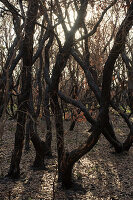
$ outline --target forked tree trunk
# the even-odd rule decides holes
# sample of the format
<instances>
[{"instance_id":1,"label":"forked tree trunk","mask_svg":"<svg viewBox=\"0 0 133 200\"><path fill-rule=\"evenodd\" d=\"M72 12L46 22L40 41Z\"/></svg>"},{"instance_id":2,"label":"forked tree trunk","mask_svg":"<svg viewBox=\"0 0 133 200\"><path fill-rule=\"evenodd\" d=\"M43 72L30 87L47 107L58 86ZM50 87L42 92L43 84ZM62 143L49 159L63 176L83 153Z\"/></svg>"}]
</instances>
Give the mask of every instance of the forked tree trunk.
<instances>
[{"instance_id":1,"label":"forked tree trunk","mask_svg":"<svg viewBox=\"0 0 133 200\"><path fill-rule=\"evenodd\" d=\"M69 153L64 153L63 158L60 164L60 169L58 170L60 170L58 175L58 179L61 183L62 181L62 186L67 189L71 187L72 185L72 172L74 163L70 161L72 161L73 160L69 160Z\"/></svg>"},{"instance_id":2,"label":"forked tree trunk","mask_svg":"<svg viewBox=\"0 0 133 200\"><path fill-rule=\"evenodd\" d=\"M108 110L106 110L102 109L98 117L97 122L94 129L93 130L92 134L89 137L85 143L80 146L76 149L70 152L71 153L66 152L63 157L61 164L60 172L61 178L62 186L66 188L70 188L72 183L72 172L74 164L83 156L92 149L97 142L98 142L100 135L102 131L109 119L108 116Z\"/></svg>"},{"instance_id":3,"label":"forked tree trunk","mask_svg":"<svg viewBox=\"0 0 133 200\"><path fill-rule=\"evenodd\" d=\"M33 1L29 1L27 16L25 30L25 37L23 41L22 51L23 65L21 74L22 80L21 94L20 94L18 102L18 107L17 126L15 136L15 140L14 149L12 155L12 157L10 167L8 174L9 177L14 178L18 178L20 175L20 168L19 166L21 158L24 141L24 137L25 129L24 130L26 119L26 114L29 109L29 102L31 87L31 75L32 67L31 69L32 64L33 50L33 38L35 25L38 8L38 2L39 1L35 0Z\"/></svg>"},{"instance_id":4,"label":"forked tree trunk","mask_svg":"<svg viewBox=\"0 0 133 200\"><path fill-rule=\"evenodd\" d=\"M29 150L29 144L30 140L31 140L35 149L36 154L35 159L33 164L33 168L37 170L41 169L45 169L44 158L48 155L49 151L49 147L48 147L46 142L42 141L37 133L36 126L36 122L32 119L29 117L27 124L27 133L26 138L27 136L27 142L25 139L25 149L28 150Z\"/></svg>"},{"instance_id":5,"label":"forked tree trunk","mask_svg":"<svg viewBox=\"0 0 133 200\"><path fill-rule=\"evenodd\" d=\"M38 104L37 106L37 110L39 110L35 112L33 102L33 98L32 93L31 91L30 98L30 104L29 102L30 107L29 111L30 115L29 117L29 121L30 131L29 129L30 138L32 142L36 152L36 155L35 160L33 164L33 168L35 168L39 170L40 169L45 169L44 160L44 158L48 151L45 142L42 141L37 133L37 121L36 123L39 113L40 106Z\"/></svg>"},{"instance_id":6,"label":"forked tree trunk","mask_svg":"<svg viewBox=\"0 0 133 200\"><path fill-rule=\"evenodd\" d=\"M46 146L45 142L42 141L36 132L35 128L34 127L34 123L32 119L30 119L30 134L31 140L34 146L36 152L36 156L33 164L33 168L38 169L38 170L41 169L45 169L44 158L45 158L45 154L47 154L47 144Z\"/></svg>"},{"instance_id":7,"label":"forked tree trunk","mask_svg":"<svg viewBox=\"0 0 133 200\"><path fill-rule=\"evenodd\" d=\"M124 46L126 38L127 35L132 26L133 22L133 1L127 13L126 17L123 21L116 36L114 44L112 49L105 64L103 74L102 90L101 95L100 106L101 106L99 115L98 116L97 120L91 135L89 137L85 144L80 146L78 149L74 150L68 154L68 156L65 155L63 147L62 150L62 154L60 162L58 161L60 164L60 172L62 184L66 187L68 187L71 182L71 176L72 168L75 162L88 152L91 150L98 140L101 133L106 127L106 125L109 125L109 115L110 95L111 83L114 66L115 63ZM54 103L58 102L56 98L55 99L53 98ZM129 141L131 141L131 138L129 138Z\"/></svg>"}]
</instances>

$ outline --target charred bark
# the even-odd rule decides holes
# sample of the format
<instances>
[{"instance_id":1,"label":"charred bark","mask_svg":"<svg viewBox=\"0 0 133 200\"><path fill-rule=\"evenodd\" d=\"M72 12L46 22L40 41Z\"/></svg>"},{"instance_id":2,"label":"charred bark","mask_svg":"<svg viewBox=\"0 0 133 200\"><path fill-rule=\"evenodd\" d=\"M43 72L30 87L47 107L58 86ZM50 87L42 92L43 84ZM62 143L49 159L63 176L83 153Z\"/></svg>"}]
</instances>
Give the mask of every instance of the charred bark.
<instances>
[{"instance_id":1,"label":"charred bark","mask_svg":"<svg viewBox=\"0 0 133 200\"><path fill-rule=\"evenodd\" d=\"M52 137L52 130L50 116L50 102L49 98L48 85L45 91L45 96L44 105L44 109L46 124L47 128L46 139L47 148L48 147L46 156L51 157L52 155L51 145Z\"/></svg>"},{"instance_id":2,"label":"charred bark","mask_svg":"<svg viewBox=\"0 0 133 200\"><path fill-rule=\"evenodd\" d=\"M45 169L44 159L45 155L47 152L47 147L45 143L45 142L42 141L37 133L37 121L36 123L39 114L39 110L38 112L35 112L34 108L33 101L32 91L31 90L30 96L29 109L29 113L27 113L28 117L28 122L30 129L28 131L29 136L32 142L36 152L36 156L33 164L33 168L37 170L44 169ZM39 108L37 105L38 108L37 111Z\"/></svg>"},{"instance_id":3,"label":"charred bark","mask_svg":"<svg viewBox=\"0 0 133 200\"><path fill-rule=\"evenodd\" d=\"M114 45L109 55L104 67L103 76L102 89L100 103L101 107L100 108L100 112L98 116L97 120L91 135L90 136L84 145L81 146L77 149L69 153L69 166L71 163L71 166L79 159L88 152L89 152L96 143L98 140L101 133L106 126L106 124L109 124L109 112L110 96L110 92L112 76L115 62L122 50L124 46L126 37L129 31L132 26L133 22L133 1L127 13L127 15L122 24L120 27L115 39ZM62 177L62 184L66 186L67 187L69 183L67 183L71 180L66 181L63 177L67 177L67 172L68 174L67 168L64 167L62 170L64 175ZM63 158L62 156L62 160L63 162Z\"/></svg>"},{"instance_id":4,"label":"charred bark","mask_svg":"<svg viewBox=\"0 0 133 200\"><path fill-rule=\"evenodd\" d=\"M28 152L30 148L30 132L31 128L30 123L30 119L29 117L26 121L25 135L25 150Z\"/></svg>"},{"instance_id":5,"label":"charred bark","mask_svg":"<svg viewBox=\"0 0 133 200\"><path fill-rule=\"evenodd\" d=\"M44 161L45 155L47 152L47 147L45 143L46 142L43 142L35 131L34 127L34 123L32 119L30 119L30 134L31 140L34 146L36 152L36 156L33 164L33 168L38 170L43 169L45 169L45 166Z\"/></svg>"},{"instance_id":6,"label":"charred bark","mask_svg":"<svg viewBox=\"0 0 133 200\"><path fill-rule=\"evenodd\" d=\"M49 71L49 53L50 47L51 47L53 42L54 36L53 32L51 31L49 40L45 48L45 58L44 75L46 83L45 95L44 102L44 111L46 123L47 129L46 138L46 142L48 149L46 156L51 157L52 155L51 145L52 137L52 131L50 115L50 101L49 84L50 80Z\"/></svg>"},{"instance_id":7,"label":"charred bark","mask_svg":"<svg viewBox=\"0 0 133 200\"><path fill-rule=\"evenodd\" d=\"M8 176L14 179L19 178L20 174L20 168L19 166L22 154L23 145L24 139L24 130L25 116L26 118L25 113L20 113L22 114L18 114L17 125L15 136L15 140L14 149L12 155L10 167L8 174ZM22 109L21 106L20 109Z\"/></svg>"},{"instance_id":8,"label":"charred bark","mask_svg":"<svg viewBox=\"0 0 133 200\"><path fill-rule=\"evenodd\" d=\"M14 178L18 178L20 174L20 170L19 166L22 154L23 145L24 141L24 130L26 119L26 114L29 108L29 102L31 87L31 71L33 52L33 38L35 25L38 8L38 4L37 0L33 1L29 1L27 16L25 30L25 37L23 41L22 50L23 65L21 74L22 78L22 82L21 93L19 97L18 103L18 107L17 126L15 136L15 140L14 149L12 155L12 157L10 167L8 174L9 177Z\"/></svg>"},{"instance_id":9,"label":"charred bark","mask_svg":"<svg viewBox=\"0 0 133 200\"><path fill-rule=\"evenodd\" d=\"M56 93L52 93L51 96L53 107L55 119L56 133L57 143L58 159L58 180L62 180L62 163L65 150L64 149L64 137L63 122L62 114L58 99L57 93L55 92Z\"/></svg>"}]
</instances>

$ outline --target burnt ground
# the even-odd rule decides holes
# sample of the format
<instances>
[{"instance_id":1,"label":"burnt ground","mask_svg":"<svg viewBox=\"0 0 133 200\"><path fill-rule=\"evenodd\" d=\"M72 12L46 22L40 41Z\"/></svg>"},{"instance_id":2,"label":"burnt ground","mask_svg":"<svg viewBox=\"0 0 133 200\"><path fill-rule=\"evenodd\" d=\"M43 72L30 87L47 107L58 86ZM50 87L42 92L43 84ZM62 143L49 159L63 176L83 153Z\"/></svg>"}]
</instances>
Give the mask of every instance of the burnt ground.
<instances>
[{"instance_id":1,"label":"burnt ground","mask_svg":"<svg viewBox=\"0 0 133 200\"><path fill-rule=\"evenodd\" d=\"M51 199L60 200L81 200L133 200L133 146L128 153L118 154L113 154L113 149L103 136L101 136L98 142L92 150L83 157L75 164L73 172L73 177L74 183L72 189L68 190L63 190L60 184L57 183L57 162L55 130L53 126L53 139L52 144L53 158L45 160L46 170L37 171L33 171L31 167L34 160L35 154L34 148L30 142L31 147L29 152L23 151L23 154L20 166L21 170L21 176L19 180L12 180L4 178L8 171L10 163L11 157L11 153L13 148L15 128L16 122L12 121L7 121L6 124L2 142L0 144L0 200L8 200L6 199L15 200L53 200ZM69 151L77 147L86 140L89 134L88 130L89 128L87 122L80 122L76 124L75 128L73 132L68 131L70 122L64 122L65 132L65 141L66 147ZM119 116L112 117L114 126L117 137L122 141L125 139L128 133L128 130L125 123L121 120ZM38 125L38 133L43 140L45 139L45 124L42 120Z\"/></svg>"}]
</instances>

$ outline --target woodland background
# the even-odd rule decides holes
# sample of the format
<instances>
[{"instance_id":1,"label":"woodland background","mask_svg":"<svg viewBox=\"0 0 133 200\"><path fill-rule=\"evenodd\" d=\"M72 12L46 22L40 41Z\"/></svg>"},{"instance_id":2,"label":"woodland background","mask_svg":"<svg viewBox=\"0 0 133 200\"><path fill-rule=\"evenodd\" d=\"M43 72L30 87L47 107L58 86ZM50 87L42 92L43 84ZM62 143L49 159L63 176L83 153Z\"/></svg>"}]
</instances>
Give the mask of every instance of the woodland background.
<instances>
[{"instance_id":1,"label":"woodland background","mask_svg":"<svg viewBox=\"0 0 133 200\"><path fill-rule=\"evenodd\" d=\"M1 199L122 199L132 199L133 194L132 163L133 122L133 7L133 0L114 1L98 0L81 0L77 1L51 0L47 1L41 0L20 0L16 1L12 0L0 0L0 121L0 171Z\"/></svg>"}]
</instances>

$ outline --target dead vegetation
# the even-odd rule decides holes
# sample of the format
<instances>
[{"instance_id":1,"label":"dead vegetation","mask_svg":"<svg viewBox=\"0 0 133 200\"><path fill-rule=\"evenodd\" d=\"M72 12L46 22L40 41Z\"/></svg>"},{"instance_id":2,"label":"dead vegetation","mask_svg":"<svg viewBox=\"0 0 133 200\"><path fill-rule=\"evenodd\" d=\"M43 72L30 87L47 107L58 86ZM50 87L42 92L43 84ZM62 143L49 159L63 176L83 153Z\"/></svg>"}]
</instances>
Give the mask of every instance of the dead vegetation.
<instances>
[{"instance_id":1,"label":"dead vegetation","mask_svg":"<svg viewBox=\"0 0 133 200\"><path fill-rule=\"evenodd\" d=\"M3 136L3 140L0 145L0 200L23 200L42 200L53 200L51 199L60 200L69 200L73 199L94 200L133 200L133 176L132 178L133 170L132 166L133 156L133 150L132 146L128 153L120 154L113 154L113 149L102 135L99 141L92 150L76 163L74 167L73 186L70 190L63 190L60 185L57 181L57 160L55 131L53 126L53 139L52 144L53 158L47 159L45 160L46 166L46 170L36 171L32 170L32 166L34 159L35 153L32 144L29 152L23 152L22 160L20 165L21 171L21 179L13 181L5 177L8 171L11 158L11 153L13 148L14 140L14 135L16 122L12 121L6 121L5 131ZM76 124L75 130L72 132L67 132L65 136L65 140L66 148L69 150L76 147L86 139L89 134L88 129L88 124L85 122L81 122ZM125 124L121 121L120 121L119 117L115 116L114 124L116 133L118 137L122 140L127 134L127 128ZM41 132L41 126L37 126L39 127L38 132L42 139L45 138L45 133ZM67 129L71 122L65 122L65 128Z\"/></svg>"}]
</instances>

